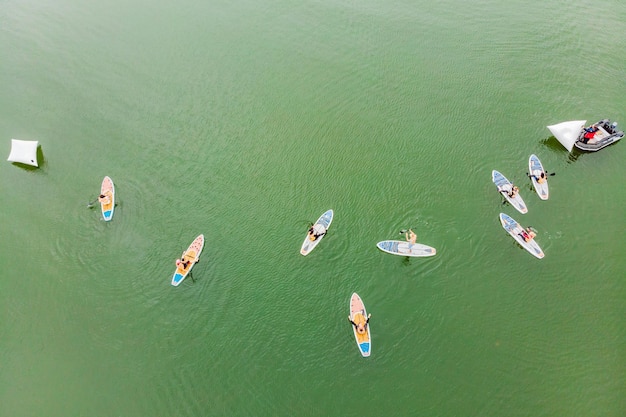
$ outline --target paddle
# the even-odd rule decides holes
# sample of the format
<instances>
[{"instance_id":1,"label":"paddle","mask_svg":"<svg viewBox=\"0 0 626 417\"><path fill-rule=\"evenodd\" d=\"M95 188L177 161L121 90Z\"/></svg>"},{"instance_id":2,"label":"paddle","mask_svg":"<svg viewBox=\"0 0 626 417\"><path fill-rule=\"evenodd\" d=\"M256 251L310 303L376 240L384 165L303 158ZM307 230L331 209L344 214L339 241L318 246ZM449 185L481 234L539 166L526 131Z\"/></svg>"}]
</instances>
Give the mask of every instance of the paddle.
<instances>
[{"instance_id":1,"label":"paddle","mask_svg":"<svg viewBox=\"0 0 626 417\"><path fill-rule=\"evenodd\" d=\"M89 208L93 208L95 204L96 203L98 202L100 197L99 197L94 200L94 201L87 203L87 207ZM115 204L115 207L119 206L118 205L117 201Z\"/></svg>"},{"instance_id":2,"label":"paddle","mask_svg":"<svg viewBox=\"0 0 626 417\"><path fill-rule=\"evenodd\" d=\"M505 193L507 193L507 191L500 191L500 193L503 199L502 204L502 205L506 205L508 202L508 201L505 196Z\"/></svg>"},{"instance_id":3,"label":"paddle","mask_svg":"<svg viewBox=\"0 0 626 417\"><path fill-rule=\"evenodd\" d=\"M406 229L401 229L399 233L399 234L403 234L408 232L410 230ZM411 227L410 229L412 229Z\"/></svg>"},{"instance_id":4,"label":"paddle","mask_svg":"<svg viewBox=\"0 0 626 417\"><path fill-rule=\"evenodd\" d=\"M94 201L87 203L87 207L89 208L93 208L95 204L96 203L98 202L98 198L97 197Z\"/></svg>"},{"instance_id":5,"label":"paddle","mask_svg":"<svg viewBox=\"0 0 626 417\"><path fill-rule=\"evenodd\" d=\"M95 200L91 202L87 203L87 207L89 208L93 208L95 204L100 200L98 199ZM114 206L117 207L118 207L118 202L116 202Z\"/></svg>"},{"instance_id":6,"label":"paddle","mask_svg":"<svg viewBox=\"0 0 626 417\"><path fill-rule=\"evenodd\" d=\"M553 176L557 175L555 174L557 173L553 172L550 173L546 171L546 175ZM530 178L534 176L528 173L526 173L526 177L527 175Z\"/></svg>"}]
</instances>

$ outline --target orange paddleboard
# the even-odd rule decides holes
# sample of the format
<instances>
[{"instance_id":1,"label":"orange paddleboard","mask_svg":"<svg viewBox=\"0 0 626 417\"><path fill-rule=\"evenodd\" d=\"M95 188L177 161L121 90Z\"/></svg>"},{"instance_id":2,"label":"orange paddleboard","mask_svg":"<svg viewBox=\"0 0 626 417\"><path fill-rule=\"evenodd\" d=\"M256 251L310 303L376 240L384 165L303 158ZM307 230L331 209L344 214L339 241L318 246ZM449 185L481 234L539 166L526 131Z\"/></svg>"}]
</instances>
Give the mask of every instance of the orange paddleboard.
<instances>
[{"instance_id":1,"label":"orange paddleboard","mask_svg":"<svg viewBox=\"0 0 626 417\"><path fill-rule=\"evenodd\" d=\"M358 325L360 324L364 324L366 330L362 333L358 333L356 326L352 325L355 338L357 345L363 357L367 357L370 356L371 350L371 336L369 324L367 322L367 312L361 299L357 293L353 293L350 300L350 320Z\"/></svg>"}]
</instances>

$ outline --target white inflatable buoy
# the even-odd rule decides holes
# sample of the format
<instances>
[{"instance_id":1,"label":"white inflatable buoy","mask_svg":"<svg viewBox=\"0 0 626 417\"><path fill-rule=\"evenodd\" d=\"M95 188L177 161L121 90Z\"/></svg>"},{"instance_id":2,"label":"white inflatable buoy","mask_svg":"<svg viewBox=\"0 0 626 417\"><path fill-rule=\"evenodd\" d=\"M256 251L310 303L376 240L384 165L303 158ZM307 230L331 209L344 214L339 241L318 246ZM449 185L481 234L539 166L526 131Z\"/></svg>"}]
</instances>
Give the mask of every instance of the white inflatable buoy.
<instances>
[{"instance_id":1,"label":"white inflatable buoy","mask_svg":"<svg viewBox=\"0 0 626 417\"><path fill-rule=\"evenodd\" d=\"M11 162L16 162L37 167L38 167L37 155L38 141L26 141L14 139L11 139L12 143L11 150L10 154L7 160Z\"/></svg>"}]
</instances>

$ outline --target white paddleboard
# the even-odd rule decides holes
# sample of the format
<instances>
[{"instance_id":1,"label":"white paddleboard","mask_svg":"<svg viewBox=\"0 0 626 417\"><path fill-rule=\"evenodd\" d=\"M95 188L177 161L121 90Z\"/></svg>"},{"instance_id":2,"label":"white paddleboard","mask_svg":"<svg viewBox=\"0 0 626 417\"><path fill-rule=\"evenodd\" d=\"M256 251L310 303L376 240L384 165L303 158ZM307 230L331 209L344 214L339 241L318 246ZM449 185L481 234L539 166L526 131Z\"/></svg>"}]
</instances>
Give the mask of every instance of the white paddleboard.
<instances>
[{"instance_id":1,"label":"white paddleboard","mask_svg":"<svg viewBox=\"0 0 626 417\"><path fill-rule=\"evenodd\" d=\"M536 155L532 154L529 158L529 174L534 188L539 196L543 200L547 200L549 197L549 191L548 184L547 175L543 166L539 159ZM544 179L541 178L541 173L544 173Z\"/></svg>"},{"instance_id":2,"label":"white paddleboard","mask_svg":"<svg viewBox=\"0 0 626 417\"><path fill-rule=\"evenodd\" d=\"M534 256L541 259L545 256L542 250L534 239L527 241L520 235L524 230L524 229L519 223L509 216L503 213L500 213L499 217L502 225L505 230L525 249Z\"/></svg>"},{"instance_id":3,"label":"white paddleboard","mask_svg":"<svg viewBox=\"0 0 626 417\"><path fill-rule=\"evenodd\" d=\"M332 221L334 214L333 210L331 209L322 214L314 224L312 228L314 232L320 234L319 236L315 237L308 232L303 243L301 247L300 253L305 256L313 250L319 243L325 235Z\"/></svg>"},{"instance_id":4,"label":"white paddleboard","mask_svg":"<svg viewBox=\"0 0 626 417\"><path fill-rule=\"evenodd\" d=\"M513 188L513 183L508 180L504 175L494 169L492 172L492 179L493 183L497 186L499 190L504 189L504 191L499 191L502 196L516 209L523 214L527 213L528 210L519 192L513 197L509 196L507 191Z\"/></svg>"},{"instance_id":5,"label":"white paddleboard","mask_svg":"<svg viewBox=\"0 0 626 417\"><path fill-rule=\"evenodd\" d=\"M415 257L425 257L434 256L436 253L436 249L426 245L418 243L411 244L407 241L389 240L377 242L377 247L384 252L395 255Z\"/></svg>"}]
</instances>

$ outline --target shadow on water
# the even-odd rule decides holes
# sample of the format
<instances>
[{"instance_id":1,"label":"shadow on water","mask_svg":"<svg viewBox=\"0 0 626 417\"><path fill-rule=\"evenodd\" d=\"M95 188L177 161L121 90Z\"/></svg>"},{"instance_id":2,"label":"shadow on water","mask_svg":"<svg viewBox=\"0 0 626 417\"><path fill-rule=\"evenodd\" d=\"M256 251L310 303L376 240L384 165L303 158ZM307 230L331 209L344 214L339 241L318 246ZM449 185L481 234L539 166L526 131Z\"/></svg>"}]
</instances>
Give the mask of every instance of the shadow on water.
<instances>
[{"instance_id":1,"label":"shadow on water","mask_svg":"<svg viewBox=\"0 0 626 417\"><path fill-rule=\"evenodd\" d=\"M539 142L548 148L553 151L557 151L564 150L564 148L562 144L553 136L549 136L549 137L543 139Z\"/></svg>"},{"instance_id":2,"label":"shadow on water","mask_svg":"<svg viewBox=\"0 0 626 417\"><path fill-rule=\"evenodd\" d=\"M553 135L549 137L544 139L539 142L545 146L552 151L556 153L567 152L567 151L563 146ZM568 158L568 163L575 163L582 154L583 156L583 152L580 152L575 146L570 153L569 151Z\"/></svg>"},{"instance_id":3,"label":"shadow on water","mask_svg":"<svg viewBox=\"0 0 626 417\"><path fill-rule=\"evenodd\" d=\"M414 257L409 256L406 256L402 257L402 265L404 266L408 266L412 265L412 258L416 258ZM433 258L433 256L430 256L426 257L417 257L417 259L426 259ZM414 261L416 262L420 262L420 264L425 262L425 260L421 260L423 261Z\"/></svg>"},{"instance_id":4,"label":"shadow on water","mask_svg":"<svg viewBox=\"0 0 626 417\"><path fill-rule=\"evenodd\" d=\"M40 144L37 148L37 158L39 166L40 167L44 167L46 164L46 160L43 153L41 145Z\"/></svg>"},{"instance_id":5,"label":"shadow on water","mask_svg":"<svg viewBox=\"0 0 626 417\"><path fill-rule=\"evenodd\" d=\"M23 169L27 171L35 171L39 169L39 167L37 167L33 166L18 162L12 162L12 165Z\"/></svg>"}]
</instances>

